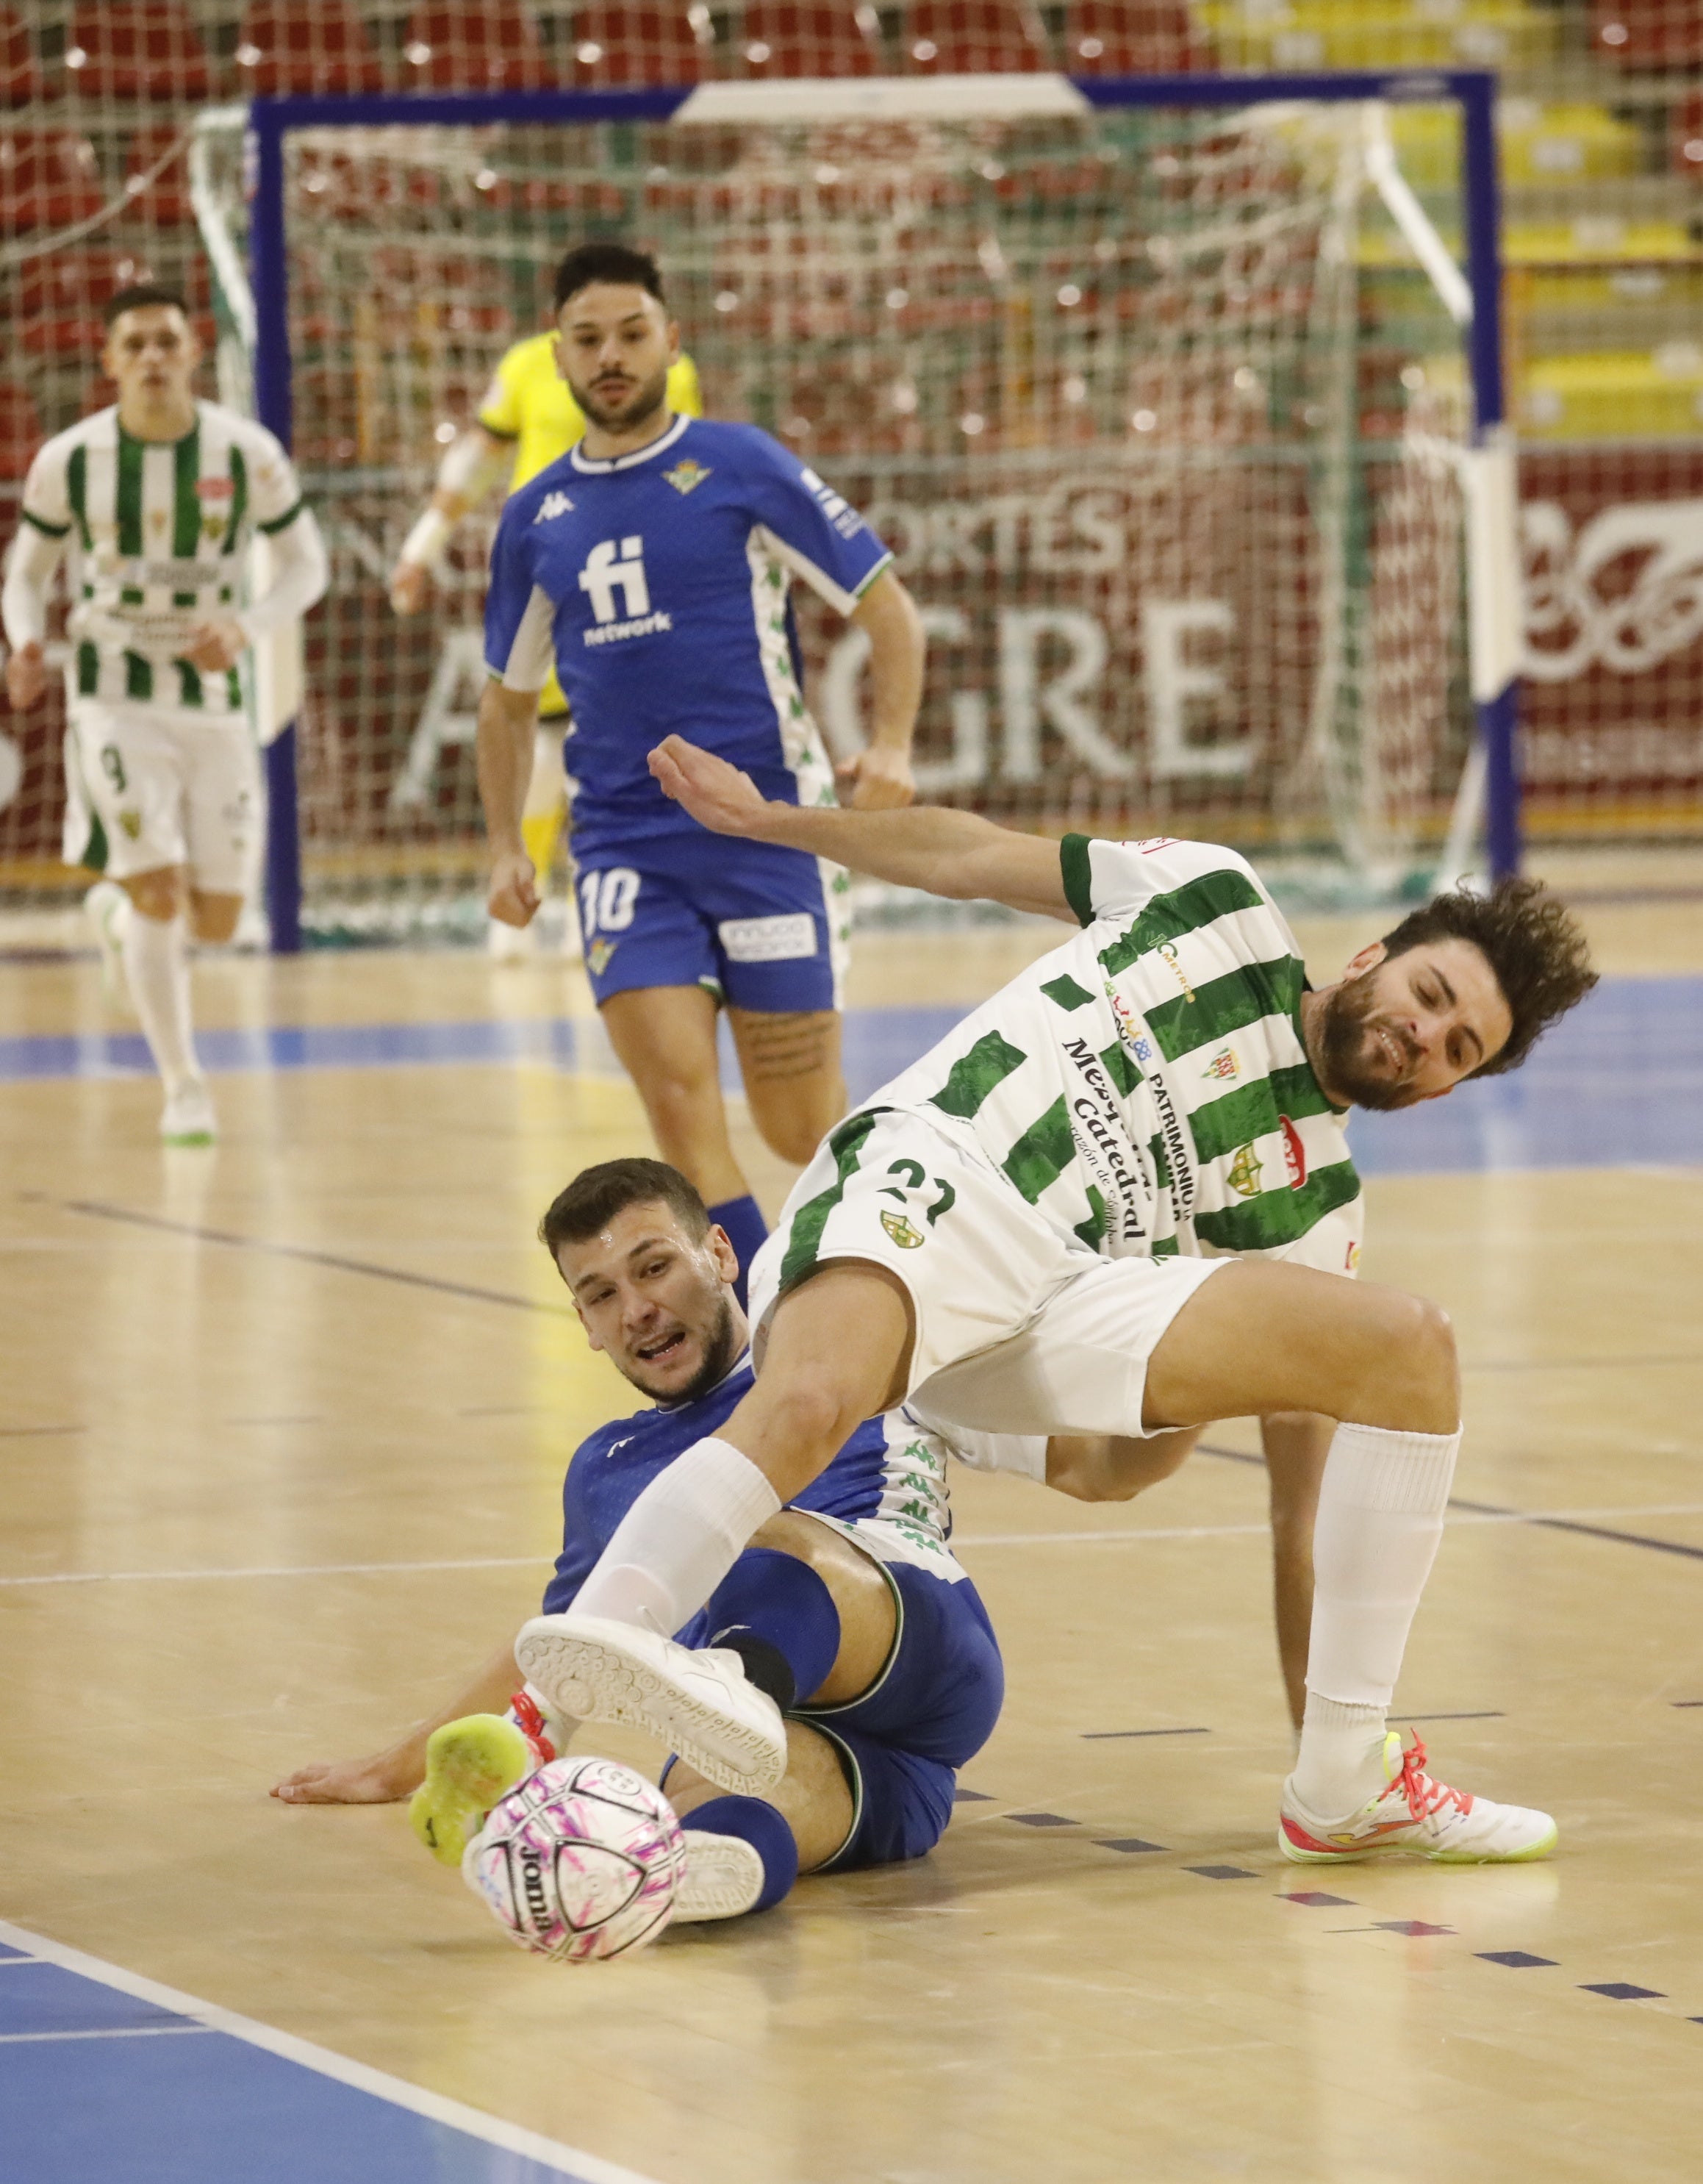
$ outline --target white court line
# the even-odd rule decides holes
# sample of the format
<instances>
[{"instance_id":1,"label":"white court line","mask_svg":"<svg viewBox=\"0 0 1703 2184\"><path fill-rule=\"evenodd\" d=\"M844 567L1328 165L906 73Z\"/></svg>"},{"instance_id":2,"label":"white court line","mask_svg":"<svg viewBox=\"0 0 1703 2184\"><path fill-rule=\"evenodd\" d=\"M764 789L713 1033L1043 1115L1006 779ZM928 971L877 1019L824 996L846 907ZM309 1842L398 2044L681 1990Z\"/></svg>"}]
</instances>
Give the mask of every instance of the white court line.
<instances>
[{"instance_id":1,"label":"white court line","mask_svg":"<svg viewBox=\"0 0 1703 2184\"><path fill-rule=\"evenodd\" d=\"M292 2036L1 1920L0 1940L45 1961L161 2008L195 2017L205 2030L222 2032L292 2063L481 2141L525 2156L582 2184L658 2184L658 2181L575 2149Z\"/></svg>"},{"instance_id":2,"label":"white court line","mask_svg":"<svg viewBox=\"0 0 1703 2184\"><path fill-rule=\"evenodd\" d=\"M370 1562L328 1565L55 1573L0 1577L0 1589L78 1584L315 1578L347 1574L403 1574L483 1569L540 1568L554 1562L550 1556L397 1562ZM1117 1544L1265 1535L1271 1529L1267 1521L1250 1524L1165 1528L1151 1527L996 1535L954 1535L951 1547L1046 1546L1082 1544ZM1538 1524L1703 1514L1703 1503L1505 1512L1450 1511L1444 1521L1450 1525Z\"/></svg>"},{"instance_id":3,"label":"white court line","mask_svg":"<svg viewBox=\"0 0 1703 2184\"><path fill-rule=\"evenodd\" d=\"M85 2030L0 2034L0 2045L166 2036L206 2033L214 2029L203 2022L181 2025L145 2025Z\"/></svg>"}]
</instances>

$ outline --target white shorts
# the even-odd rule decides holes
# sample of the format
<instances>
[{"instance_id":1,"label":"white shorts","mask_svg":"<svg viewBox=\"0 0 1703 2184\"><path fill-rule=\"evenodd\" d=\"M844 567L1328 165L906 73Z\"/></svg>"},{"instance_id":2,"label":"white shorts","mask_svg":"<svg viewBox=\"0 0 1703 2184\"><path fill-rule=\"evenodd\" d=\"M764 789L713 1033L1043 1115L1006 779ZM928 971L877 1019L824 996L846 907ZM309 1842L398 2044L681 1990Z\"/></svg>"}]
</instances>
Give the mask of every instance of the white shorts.
<instances>
[{"instance_id":1,"label":"white shorts","mask_svg":"<svg viewBox=\"0 0 1703 2184\"><path fill-rule=\"evenodd\" d=\"M97 820L106 841L106 874L120 879L169 866L187 866L194 887L210 894L242 894L248 885L261 805L259 760L246 719L141 704L110 705L80 698L70 704L66 749L67 773L79 793L70 797L64 851L67 862L87 862L89 843L79 822L84 813Z\"/></svg>"},{"instance_id":2,"label":"white shorts","mask_svg":"<svg viewBox=\"0 0 1703 2184\"><path fill-rule=\"evenodd\" d=\"M1179 1310L1225 1260L1185 1257L1105 1259L1060 1236L989 1162L923 1117L892 1108L854 1116L832 1131L793 1188L778 1226L752 1262L749 1292L758 1357L779 1296L831 1260L871 1261L894 1273L911 1298L916 1334L905 1396L932 1419L994 1434L1109 1433L1140 1436L1148 1359Z\"/></svg>"}]
</instances>

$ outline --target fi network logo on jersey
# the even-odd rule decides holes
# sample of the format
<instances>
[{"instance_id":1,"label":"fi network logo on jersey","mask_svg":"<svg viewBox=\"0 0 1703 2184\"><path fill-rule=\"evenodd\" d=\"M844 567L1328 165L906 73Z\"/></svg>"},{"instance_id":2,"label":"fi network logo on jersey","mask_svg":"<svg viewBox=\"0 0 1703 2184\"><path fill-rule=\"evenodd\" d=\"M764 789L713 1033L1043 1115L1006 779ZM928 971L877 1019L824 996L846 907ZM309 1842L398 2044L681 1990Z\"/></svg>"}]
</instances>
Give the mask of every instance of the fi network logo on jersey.
<instances>
[{"instance_id":1,"label":"fi network logo on jersey","mask_svg":"<svg viewBox=\"0 0 1703 2184\"><path fill-rule=\"evenodd\" d=\"M604 540L593 548L578 577L579 588L588 596L597 626L582 632L585 645L593 646L671 629L671 617L665 611L653 611L643 561L642 536L632 535L619 540ZM616 593L621 595L618 618Z\"/></svg>"},{"instance_id":2,"label":"fi network logo on jersey","mask_svg":"<svg viewBox=\"0 0 1703 2184\"><path fill-rule=\"evenodd\" d=\"M534 525L554 520L574 510L574 503L566 493L554 489L546 495L535 515Z\"/></svg>"}]
</instances>

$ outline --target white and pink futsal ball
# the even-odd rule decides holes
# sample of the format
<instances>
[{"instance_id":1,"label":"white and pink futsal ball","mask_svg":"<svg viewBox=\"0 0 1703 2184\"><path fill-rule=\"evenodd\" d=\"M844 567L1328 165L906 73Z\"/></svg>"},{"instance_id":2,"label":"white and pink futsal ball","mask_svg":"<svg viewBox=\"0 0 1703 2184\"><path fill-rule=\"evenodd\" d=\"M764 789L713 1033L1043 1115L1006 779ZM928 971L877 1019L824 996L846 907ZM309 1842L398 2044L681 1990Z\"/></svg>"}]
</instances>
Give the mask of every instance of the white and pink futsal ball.
<instances>
[{"instance_id":1,"label":"white and pink futsal ball","mask_svg":"<svg viewBox=\"0 0 1703 2184\"><path fill-rule=\"evenodd\" d=\"M554 1960L578 1962L609 1958L642 1947L659 1933L670 1917L684 1864L684 1845L677 1819L662 1792L623 1764L591 1757L551 1761L494 1806L463 1858L463 1875L517 1946Z\"/></svg>"}]
</instances>

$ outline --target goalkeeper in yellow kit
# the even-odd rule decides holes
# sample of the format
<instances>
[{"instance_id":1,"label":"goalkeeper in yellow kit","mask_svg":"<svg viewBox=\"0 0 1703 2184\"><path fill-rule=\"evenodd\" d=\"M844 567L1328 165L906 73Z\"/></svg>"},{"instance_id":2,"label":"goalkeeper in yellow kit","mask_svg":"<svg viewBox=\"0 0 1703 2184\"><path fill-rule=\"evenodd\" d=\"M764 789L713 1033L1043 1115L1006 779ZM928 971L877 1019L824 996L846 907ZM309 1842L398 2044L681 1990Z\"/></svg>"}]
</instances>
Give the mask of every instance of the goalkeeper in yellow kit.
<instances>
[{"instance_id":1,"label":"goalkeeper in yellow kit","mask_svg":"<svg viewBox=\"0 0 1703 2184\"><path fill-rule=\"evenodd\" d=\"M442 459L433 493L402 548L390 584L390 599L398 616L412 616L424 605L432 572L440 564L456 526L506 476L505 492L513 493L568 451L585 432L585 417L555 367L555 332L547 330L516 343L501 358L473 426L457 437ZM566 811L567 785L562 762L562 740L568 705L553 671L540 697L533 769L522 822L526 851L542 880L550 871ZM702 417L703 404L697 368L683 353L668 373L666 402L673 413ZM492 922L492 953L504 956L526 953L535 931ZM572 889L569 889L570 931L574 930Z\"/></svg>"}]
</instances>

